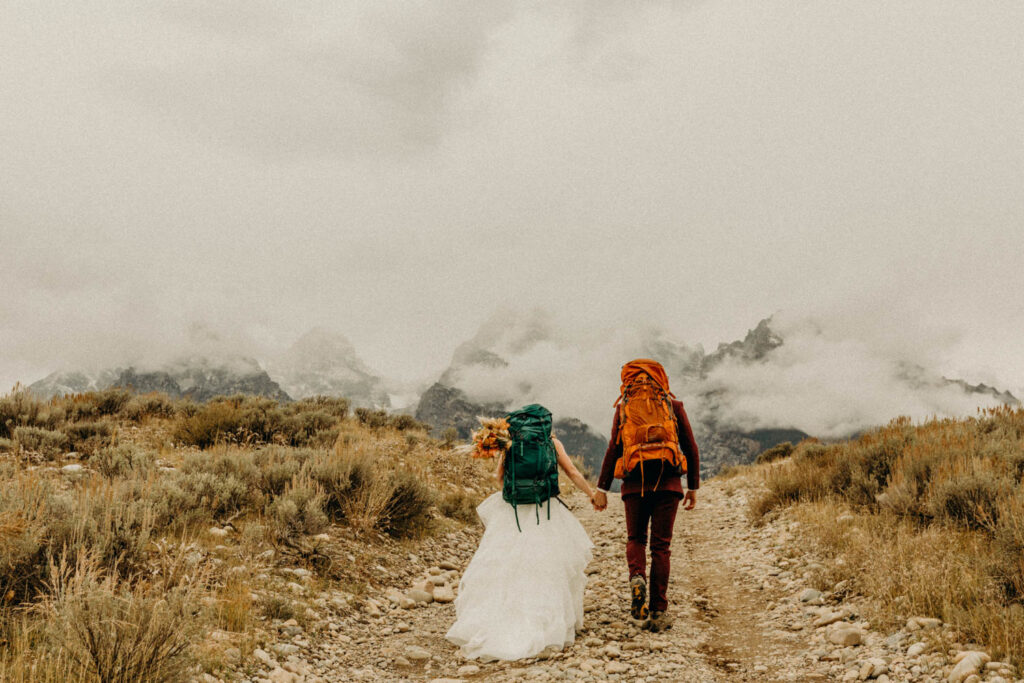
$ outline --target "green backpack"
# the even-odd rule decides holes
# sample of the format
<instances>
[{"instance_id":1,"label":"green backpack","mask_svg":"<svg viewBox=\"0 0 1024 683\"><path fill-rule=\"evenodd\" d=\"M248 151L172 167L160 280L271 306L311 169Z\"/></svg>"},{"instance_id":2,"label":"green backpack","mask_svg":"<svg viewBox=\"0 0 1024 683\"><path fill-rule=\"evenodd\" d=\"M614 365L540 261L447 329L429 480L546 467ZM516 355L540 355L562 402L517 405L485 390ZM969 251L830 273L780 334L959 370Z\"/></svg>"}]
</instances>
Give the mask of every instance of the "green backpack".
<instances>
[{"instance_id":1,"label":"green backpack","mask_svg":"<svg viewBox=\"0 0 1024 683\"><path fill-rule=\"evenodd\" d=\"M516 505L521 504L535 504L539 523L539 509L544 501L548 502L547 516L549 520L551 499L559 494L557 456L551 436L552 418L550 411L537 404L531 404L509 414L506 419L509 425L510 444L506 455L502 495L504 500L513 505L517 526L521 532Z\"/></svg>"}]
</instances>

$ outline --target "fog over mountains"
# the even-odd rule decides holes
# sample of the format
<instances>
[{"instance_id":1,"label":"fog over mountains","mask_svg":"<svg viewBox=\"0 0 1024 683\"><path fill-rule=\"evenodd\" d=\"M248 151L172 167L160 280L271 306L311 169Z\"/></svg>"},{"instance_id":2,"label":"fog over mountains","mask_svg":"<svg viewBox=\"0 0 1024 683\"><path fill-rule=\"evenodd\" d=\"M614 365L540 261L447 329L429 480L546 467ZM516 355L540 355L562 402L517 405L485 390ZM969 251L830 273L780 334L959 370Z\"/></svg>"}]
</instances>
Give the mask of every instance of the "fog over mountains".
<instances>
[{"instance_id":1,"label":"fog over mountains","mask_svg":"<svg viewBox=\"0 0 1024 683\"><path fill-rule=\"evenodd\" d=\"M463 437L473 427L475 413L493 413L535 400L553 409L556 419L574 417L583 422L560 426L592 468L598 468L613 416L612 405L619 391L619 369L622 363L636 357L652 357L666 365L674 393L684 401L702 453L702 472L713 475L723 464L748 462L770 445L811 435L821 438L841 438L904 414L920 420L933 416L972 414L978 407L1018 402L1015 397L986 386L948 379L915 363L881 343L873 344L826 330L818 321L785 318L762 320L741 339L721 344L712 352L685 344L657 328L614 328L585 331L570 328L541 311L521 313L503 312L484 325L476 335L455 350L451 364L421 398L416 417L435 425L456 427Z\"/></svg>"},{"instance_id":2,"label":"fog over mountains","mask_svg":"<svg viewBox=\"0 0 1024 683\"><path fill-rule=\"evenodd\" d=\"M203 353L186 353L158 363L129 363L88 373L80 368L56 372L30 386L35 393L48 396L119 386L205 400L217 395L244 393L286 400L320 394L348 397L354 406L412 412L440 435L451 427L464 439L477 426L477 415L498 415L525 403L540 402L554 411L558 436L595 471L605 450L618 389L620 364L636 357L652 357L666 365L674 392L685 404L702 453L702 471L713 475L723 464L750 462L764 447L805 437L842 438L904 414L918 420L934 416L972 415L979 407L1018 403L1016 396L988 386L945 377L924 365L928 357L843 334L812 319L778 316L760 321L741 339L719 344L712 353L674 338L662 329L625 326L583 330L542 311L499 311L468 340L457 347L446 370L410 389L369 368L345 336L320 328L309 331L288 348L261 363L250 356L229 353L208 330L202 330Z\"/></svg>"},{"instance_id":3,"label":"fog over mountains","mask_svg":"<svg viewBox=\"0 0 1024 683\"><path fill-rule=\"evenodd\" d=\"M320 328L313 328L282 353L262 363L249 356L230 353L229 346L212 344L208 334L204 336L205 354L187 353L164 361L144 360L119 367L88 371L78 369L58 371L30 385L30 389L39 395L48 396L123 386L139 392L162 391L174 397L190 396L197 401L204 401L218 395L245 394L259 395L285 401L316 395L345 396L357 407L390 408L391 401L383 379L368 368L346 337Z\"/></svg>"}]
</instances>

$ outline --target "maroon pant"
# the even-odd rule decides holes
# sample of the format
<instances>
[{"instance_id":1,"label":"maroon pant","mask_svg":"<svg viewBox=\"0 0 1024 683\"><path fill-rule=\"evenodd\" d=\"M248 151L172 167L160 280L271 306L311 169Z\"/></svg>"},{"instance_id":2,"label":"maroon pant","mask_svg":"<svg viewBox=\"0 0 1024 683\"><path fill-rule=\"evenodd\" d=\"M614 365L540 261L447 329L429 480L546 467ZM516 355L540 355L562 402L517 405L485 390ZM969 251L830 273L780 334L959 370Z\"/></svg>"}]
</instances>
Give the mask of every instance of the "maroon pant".
<instances>
[{"instance_id":1,"label":"maroon pant","mask_svg":"<svg viewBox=\"0 0 1024 683\"><path fill-rule=\"evenodd\" d=\"M646 556L649 526L650 534L651 568L649 581L650 611L664 611L668 605L666 597L670 570L670 547L675 519L681 496L675 491L649 491L641 495L631 495L623 498L628 538L626 552L630 578L639 575L647 579Z\"/></svg>"}]
</instances>

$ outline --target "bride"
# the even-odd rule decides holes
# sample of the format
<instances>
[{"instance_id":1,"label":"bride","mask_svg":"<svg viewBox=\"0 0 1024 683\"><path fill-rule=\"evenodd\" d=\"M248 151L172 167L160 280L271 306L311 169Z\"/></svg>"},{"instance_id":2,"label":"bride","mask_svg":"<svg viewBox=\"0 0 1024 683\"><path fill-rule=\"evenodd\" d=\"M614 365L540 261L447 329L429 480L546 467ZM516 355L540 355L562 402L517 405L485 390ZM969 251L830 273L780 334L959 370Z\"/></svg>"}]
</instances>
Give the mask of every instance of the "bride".
<instances>
[{"instance_id":1,"label":"bride","mask_svg":"<svg viewBox=\"0 0 1024 683\"><path fill-rule=\"evenodd\" d=\"M475 457L500 457L497 476L503 491L491 495L476 508L486 528L480 544L462 578L455 603L456 620L446 635L469 658L513 660L535 656L549 647L562 648L572 643L583 622L583 593L586 582L585 568L591 559L592 544L581 524L558 498L558 467L593 501L594 492L570 460L561 443L551 435L551 412L535 403L510 414L502 421L489 421L474 435Z\"/></svg>"}]
</instances>

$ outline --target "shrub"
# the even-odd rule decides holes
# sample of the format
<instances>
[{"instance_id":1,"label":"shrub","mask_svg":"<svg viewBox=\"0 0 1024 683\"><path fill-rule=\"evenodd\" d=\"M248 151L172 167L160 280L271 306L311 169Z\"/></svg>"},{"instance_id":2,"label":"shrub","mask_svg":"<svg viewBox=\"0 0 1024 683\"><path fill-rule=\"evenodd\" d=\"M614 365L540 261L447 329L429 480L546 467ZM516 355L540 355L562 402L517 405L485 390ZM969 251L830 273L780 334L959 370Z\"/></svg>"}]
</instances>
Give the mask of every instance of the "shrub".
<instances>
[{"instance_id":1,"label":"shrub","mask_svg":"<svg viewBox=\"0 0 1024 683\"><path fill-rule=\"evenodd\" d=\"M42 401L36 397L25 388L16 384L10 393L0 398L0 438L8 438L12 437L14 429L19 426L35 427L45 429L55 429L64 419L64 410L53 402Z\"/></svg>"},{"instance_id":2,"label":"shrub","mask_svg":"<svg viewBox=\"0 0 1024 683\"><path fill-rule=\"evenodd\" d=\"M976 472L953 479L946 479L933 486L927 498L927 508L932 517L939 519L947 519L974 529L995 528L999 519L1000 503L1013 489L1012 482L989 473Z\"/></svg>"},{"instance_id":3,"label":"shrub","mask_svg":"<svg viewBox=\"0 0 1024 683\"><path fill-rule=\"evenodd\" d=\"M306 477L295 477L283 493L272 501L267 511L272 522L273 530L280 540L293 540L305 534L315 534L325 530L328 521L323 509L325 497L323 490L317 483Z\"/></svg>"},{"instance_id":4,"label":"shrub","mask_svg":"<svg viewBox=\"0 0 1024 683\"><path fill-rule=\"evenodd\" d=\"M149 491L141 481L123 480L100 480L94 485L81 488L72 500L72 516L64 522L55 522L55 540L63 535L67 540L54 546L74 558L86 552L102 567L126 574L138 571L144 566L156 519L155 511L147 495Z\"/></svg>"},{"instance_id":5,"label":"shrub","mask_svg":"<svg viewBox=\"0 0 1024 683\"><path fill-rule=\"evenodd\" d=\"M153 453L128 444L117 445L98 449L89 459L90 466L107 478L123 478L135 475L145 478L151 472L155 464L156 457Z\"/></svg>"},{"instance_id":6,"label":"shrub","mask_svg":"<svg viewBox=\"0 0 1024 683\"><path fill-rule=\"evenodd\" d=\"M400 470L390 474L389 485L391 489L385 512L378 526L384 531L392 536L407 537L421 533L426 527L430 520L428 513L436 500L433 491L426 485L421 476L407 470Z\"/></svg>"},{"instance_id":7,"label":"shrub","mask_svg":"<svg viewBox=\"0 0 1024 683\"><path fill-rule=\"evenodd\" d=\"M252 506L255 501L252 490L245 482L232 475L219 475L209 472L190 472L179 475L177 483L187 499L193 506L206 511L214 518L239 511Z\"/></svg>"},{"instance_id":8,"label":"shrub","mask_svg":"<svg viewBox=\"0 0 1024 683\"><path fill-rule=\"evenodd\" d=\"M236 397L214 400L181 419L174 431L174 439L185 445L194 445L204 449L219 443L278 443L284 445L302 446L312 442L323 443L322 433L333 431L340 419L336 414L342 408L325 402L321 408L316 404L303 404L304 410L298 410L294 406L282 407L272 400L259 397Z\"/></svg>"},{"instance_id":9,"label":"shrub","mask_svg":"<svg viewBox=\"0 0 1024 683\"><path fill-rule=\"evenodd\" d=\"M276 594L270 594L260 600L260 609L262 614L266 619L277 620L286 620L291 619L297 616L297 612L293 602Z\"/></svg>"},{"instance_id":10,"label":"shrub","mask_svg":"<svg viewBox=\"0 0 1024 683\"><path fill-rule=\"evenodd\" d=\"M0 493L0 596L14 604L29 600L37 594L46 577L46 556L54 540L50 528L54 521L68 518L72 513L70 505L57 498L58 490L51 481L19 471L1 484Z\"/></svg>"},{"instance_id":11,"label":"shrub","mask_svg":"<svg viewBox=\"0 0 1024 683\"><path fill-rule=\"evenodd\" d=\"M117 415L129 402L132 398L132 393L122 387L113 387L99 391L88 392L72 396L65 399L68 404L67 409L67 418L72 421L88 420L103 416L110 416Z\"/></svg>"},{"instance_id":12,"label":"shrub","mask_svg":"<svg viewBox=\"0 0 1024 683\"><path fill-rule=\"evenodd\" d=\"M295 476L298 475L304 464L320 456L323 452L310 449L291 448L280 446L266 446L254 452L253 461L257 469L256 476L256 486L264 493L273 496L280 495Z\"/></svg>"},{"instance_id":13,"label":"shrub","mask_svg":"<svg viewBox=\"0 0 1024 683\"><path fill-rule=\"evenodd\" d=\"M199 497L194 487L185 485L186 475L179 472L158 477L153 486L151 497L155 529L184 529L201 522L206 523L212 520L213 516L210 510L201 506Z\"/></svg>"},{"instance_id":14,"label":"shrub","mask_svg":"<svg viewBox=\"0 0 1024 683\"><path fill-rule=\"evenodd\" d=\"M350 405L347 399L339 397L332 397L319 395L317 396L309 397L296 401L289 405L289 409L293 413L305 412L310 410L315 411L324 411L339 420L347 417Z\"/></svg>"},{"instance_id":15,"label":"shrub","mask_svg":"<svg viewBox=\"0 0 1024 683\"><path fill-rule=\"evenodd\" d=\"M49 629L54 642L67 649L74 659L95 674L99 680L111 683L132 683L136 681L178 681L183 679L192 663L189 643L198 635L198 621L193 617L197 610L198 582L184 584L168 590L141 582L131 585L121 580L112 572L104 572L86 557L80 557L73 566L64 561L51 566L52 596L44 603L43 610L50 620Z\"/></svg>"},{"instance_id":16,"label":"shrub","mask_svg":"<svg viewBox=\"0 0 1024 683\"><path fill-rule=\"evenodd\" d=\"M420 422L410 415L401 414L390 417L390 426L398 431L417 430L425 431L429 429L427 426Z\"/></svg>"},{"instance_id":17,"label":"shrub","mask_svg":"<svg viewBox=\"0 0 1024 683\"><path fill-rule=\"evenodd\" d=\"M130 480L105 481L99 480L70 492L62 492L55 483L28 472L17 472L0 490L0 595L12 594L14 603L29 600L40 592L47 569L47 558L64 553L72 562L85 553L101 566L130 574L143 566L156 515L150 501L145 497L147 490L140 482Z\"/></svg>"},{"instance_id":18,"label":"shrub","mask_svg":"<svg viewBox=\"0 0 1024 683\"><path fill-rule=\"evenodd\" d=\"M447 517L455 519L471 524L479 524L479 518L475 509L480 502L474 497L468 494L463 490L446 494L439 501L438 505L439 511Z\"/></svg>"},{"instance_id":19,"label":"shrub","mask_svg":"<svg viewBox=\"0 0 1024 683\"><path fill-rule=\"evenodd\" d=\"M122 409L122 414L128 419L138 422L148 417L154 417L169 418L175 415L176 411L174 403L165 394L157 393L149 393L131 397Z\"/></svg>"},{"instance_id":20,"label":"shrub","mask_svg":"<svg viewBox=\"0 0 1024 683\"><path fill-rule=\"evenodd\" d=\"M389 425L389 416L387 412L383 410L374 410L362 407L356 409L356 417L360 424L372 429L380 429Z\"/></svg>"},{"instance_id":21,"label":"shrub","mask_svg":"<svg viewBox=\"0 0 1024 683\"><path fill-rule=\"evenodd\" d=\"M20 426L13 429L14 441L18 443L22 449L39 453L48 458L52 459L62 454L65 450L69 442L68 437L62 432L27 426Z\"/></svg>"},{"instance_id":22,"label":"shrub","mask_svg":"<svg viewBox=\"0 0 1024 683\"><path fill-rule=\"evenodd\" d=\"M339 420L324 409L310 412L303 412L287 416L283 419L280 430L275 436L280 441L295 446L300 446L308 444L312 441L317 440L317 436L324 432L332 431Z\"/></svg>"},{"instance_id":23,"label":"shrub","mask_svg":"<svg viewBox=\"0 0 1024 683\"><path fill-rule=\"evenodd\" d=\"M792 443L788 442L784 442L776 445L764 451L757 456L756 463L767 463L786 458L792 454L794 447Z\"/></svg>"},{"instance_id":24,"label":"shrub","mask_svg":"<svg viewBox=\"0 0 1024 683\"><path fill-rule=\"evenodd\" d=\"M245 425L241 411L229 402L217 401L198 408L194 414L185 417L177 423L172 437L181 444L197 446L202 449L208 448L218 443L237 441L245 437Z\"/></svg>"},{"instance_id":25,"label":"shrub","mask_svg":"<svg viewBox=\"0 0 1024 683\"><path fill-rule=\"evenodd\" d=\"M96 407L96 412L100 415L114 415L120 412L123 407L128 403L132 396L131 392L123 388L117 387L112 387L92 394L92 400Z\"/></svg>"},{"instance_id":26,"label":"shrub","mask_svg":"<svg viewBox=\"0 0 1024 683\"><path fill-rule=\"evenodd\" d=\"M201 408L199 404L195 403L191 398L184 398L174 402L174 416L180 418L188 418L193 416L198 413Z\"/></svg>"},{"instance_id":27,"label":"shrub","mask_svg":"<svg viewBox=\"0 0 1024 683\"><path fill-rule=\"evenodd\" d=\"M114 430L111 424L106 421L86 421L66 425L64 430L67 435L72 450L87 454L91 454L109 443Z\"/></svg>"},{"instance_id":28,"label":"shrub","mask_svg":"<svg viewBox=\"0 0 1024 683\"><path fill-rule=\"evenodd\" d=\"M441 438L444 445L449 448L453 446L459 439L459 435L458 430L454 427L449 427L442 431Z\"/></svg>"},{"instance_id":29,"label":"shrub","mask_svg":"<svg viewBox=\"0 0 1024 683\"><path fill-rule=\"evenodd\" d=\"M352 493L354 487L359 482L367 480L370 475L368 471L369 461L333 456L324 451L306 461L303 467L303 474L320 485L325 494L324 509L329 516L337 520L343 516L345 501Z\"/></svg>"}]
</instances>

